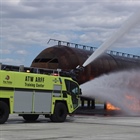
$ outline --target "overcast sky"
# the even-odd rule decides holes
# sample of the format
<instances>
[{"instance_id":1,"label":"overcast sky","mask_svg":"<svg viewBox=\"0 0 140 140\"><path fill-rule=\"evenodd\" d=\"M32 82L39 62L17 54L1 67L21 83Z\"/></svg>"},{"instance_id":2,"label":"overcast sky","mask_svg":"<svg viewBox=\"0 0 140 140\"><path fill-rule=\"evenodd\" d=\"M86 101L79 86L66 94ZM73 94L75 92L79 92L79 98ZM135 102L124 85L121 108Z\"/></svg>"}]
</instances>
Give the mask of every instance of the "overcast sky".
<instances>
[{"instance_id":1,"label":"overcast sky","mask_svg":"<svg viewBox=\"0 0 140 140\"><path fill-rule=\"evenodd\" d=\"M126 19L134 13L138 9L140 9L140 0L0 0L0 62L7 64L18 65L22 64L29 67L32 61L41 51L50 46L54 45L53 43L47 44L47 43L50 38L67 41L98 47L112 35L115 31L119 29ZM137 25L129 32L113 45L111 49L131 54L140 55L140 26Z\"/></svg>"}]
</instances>

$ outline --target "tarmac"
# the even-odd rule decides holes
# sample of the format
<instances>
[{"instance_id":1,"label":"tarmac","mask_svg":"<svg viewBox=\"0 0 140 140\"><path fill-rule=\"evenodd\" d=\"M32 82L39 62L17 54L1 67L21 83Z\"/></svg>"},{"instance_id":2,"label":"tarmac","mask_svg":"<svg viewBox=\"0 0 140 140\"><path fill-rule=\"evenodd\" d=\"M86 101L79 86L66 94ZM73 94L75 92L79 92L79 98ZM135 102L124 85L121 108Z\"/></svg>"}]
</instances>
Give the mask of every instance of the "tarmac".
<instances>
[{"instance_id":1,"label":"tarmac","mask_svg":"<svg viewBox=\"0 0 140 140\"><path fill-rule=\"evenodd\" d=\"M66 122L62 123L54 123L50 122L50 120L45 118L42 116L35 122L29 123L25 122L22 117L20 117L16 115L10 115L9 119L8 120L5 124L0 125L0 140L139 140L140 138L140 117L136 117L114 116L92 115L76 115L71 117L67 117L67 118Z\"/></svg>"}]
</instances>

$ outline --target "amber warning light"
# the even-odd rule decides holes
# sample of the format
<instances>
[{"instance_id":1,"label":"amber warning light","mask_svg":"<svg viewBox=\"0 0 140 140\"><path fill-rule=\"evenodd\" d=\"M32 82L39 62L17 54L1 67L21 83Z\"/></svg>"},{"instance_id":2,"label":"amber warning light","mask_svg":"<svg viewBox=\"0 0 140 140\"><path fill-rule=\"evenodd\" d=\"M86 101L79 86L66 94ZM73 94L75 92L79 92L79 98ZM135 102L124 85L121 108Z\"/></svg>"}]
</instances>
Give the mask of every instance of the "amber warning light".
<instances>
[{"instance_id":1,"label":"amber warning light","mask_svg":"<svg viewBox=\"0 0 140 140\"><path fill-rule=\"evenodd\" d=\"M60 72L63 71L61 69L57 69L54 73L51 74L54 76L60 76Z\"/></svg>"}]
</instances>

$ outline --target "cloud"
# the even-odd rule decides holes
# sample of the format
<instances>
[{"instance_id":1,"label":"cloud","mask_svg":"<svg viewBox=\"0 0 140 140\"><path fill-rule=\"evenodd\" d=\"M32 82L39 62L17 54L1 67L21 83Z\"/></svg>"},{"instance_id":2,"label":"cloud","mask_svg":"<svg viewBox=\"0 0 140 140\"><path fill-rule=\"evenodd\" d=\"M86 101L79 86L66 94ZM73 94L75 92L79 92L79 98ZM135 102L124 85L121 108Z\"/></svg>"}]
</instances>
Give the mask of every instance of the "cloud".
<instances>
[{"instance_id":1,"label":"cloud","mask_svg":"<svg viewBox=\"0 0 140 140\"><path fill-rule=\"evenodd\" d=\"M13 59L9 58L3 59L0 58L0 62L2 62L4 64L16 65L20 65L23 64L24 61L21 59Z\"/></svg>"},{"instance_id":2,"label":"cloud","mask_svg":"<svg viewBox=\"0 0 140 140\"><path fill-rule=\"evenodd\" d=\"M4 50L0 49L0 54L10 54L11 53L10 50L4 49L6 50L2 49Z\"/></svg>"},{"instance_id":3,"label":"cloud","mask_svg":"<svg viewBox=\"0 0 140 140\"><path fill-rule=\"evenodd\" d=\"M18 54L25 55L29 53L25 50L19 50L15 52Z\"/></svg>"},{"instance_id":4,"label":"cloud","mask_svg":"<svg viewBox=\"0 0 140 140\"><path fill-rule=\"evenodd\" d=\"M27 58L23 59L23 63L29 66L32 61L32 59L44 49L48 47L47 42L50 38L54 38L66 41L69 41L77 43L81 43L86 45L97 46L101 45L104 41L112 35L114 31L118 29L123 23L136 9L140 8L140 1L130 1L100 0L70 0L72 1L66 0L29 0L6 0L1 2L1 20L2 22L0 27L1 35L0 55L5 58L19 59L19 53L23 57L27 56ZM119 42L114 45L116 47L126 47L126 46L130 48L134 46L140 47L139 45L140 43L139 32L140 30L137 26L136 28L123 37Z\"/></svg>"}]
</instances>

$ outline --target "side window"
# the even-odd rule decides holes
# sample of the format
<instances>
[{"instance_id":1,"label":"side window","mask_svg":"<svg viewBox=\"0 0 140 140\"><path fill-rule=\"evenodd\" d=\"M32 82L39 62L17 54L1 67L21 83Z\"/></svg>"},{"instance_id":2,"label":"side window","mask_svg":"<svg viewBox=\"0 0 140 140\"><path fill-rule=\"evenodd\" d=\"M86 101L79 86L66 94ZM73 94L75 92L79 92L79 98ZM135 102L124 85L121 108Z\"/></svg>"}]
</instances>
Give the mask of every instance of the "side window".
<instances>
[{"instance_id":1,"label":"side window","mask_svg":"<svg viewBox=\"0 0 140 140\"><path fill-rule=\"evenodd\" d=\"M70 92L74 94L78 94L78 87L76 83L71 82L70 85Z\"/></svg>"},{"instance_id":2,"label":"side window","mask_svg":"<svg viewBox=\"0 0 140 140\"><path fill-rule=\"evenodd\" d=\"M71 81L67 80L65 80L67 91L71 92L69 93L78 94L79 92L79 88L77 84Z\"/></svg>"}]
</instances>

